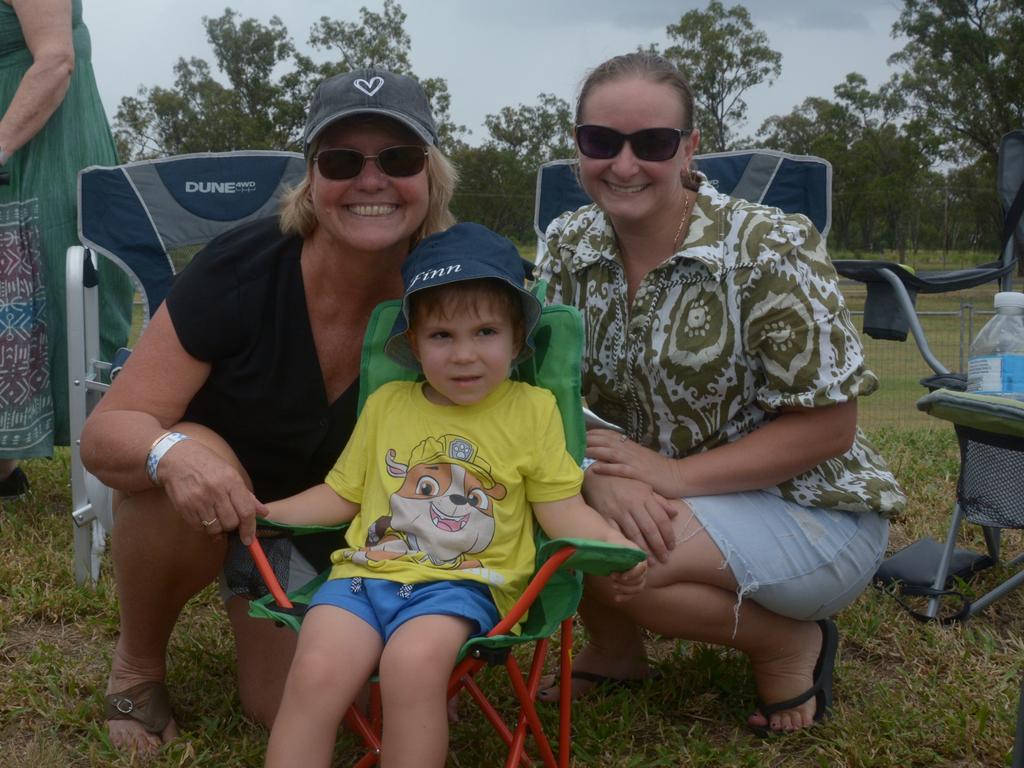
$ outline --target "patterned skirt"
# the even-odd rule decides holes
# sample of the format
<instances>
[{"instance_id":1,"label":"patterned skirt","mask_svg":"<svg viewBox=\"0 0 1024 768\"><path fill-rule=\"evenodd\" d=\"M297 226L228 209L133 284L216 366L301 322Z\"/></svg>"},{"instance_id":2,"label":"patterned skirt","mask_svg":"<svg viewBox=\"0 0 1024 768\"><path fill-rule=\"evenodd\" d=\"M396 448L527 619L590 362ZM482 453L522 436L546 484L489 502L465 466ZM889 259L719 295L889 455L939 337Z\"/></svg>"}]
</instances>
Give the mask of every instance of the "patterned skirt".
<instances>
[{"instance_id":1,"label":"patterned skirt","mask_svg":"<svg viewBox=\"0 0 1024 768\"><path fill-rule=\"evenodd\" d=\"M0 205L0 459L26 458L50 455L53 426L53 404L51 399L47 348L46 291L40 245L38 200Z\"/></svg>"}]
</instances>

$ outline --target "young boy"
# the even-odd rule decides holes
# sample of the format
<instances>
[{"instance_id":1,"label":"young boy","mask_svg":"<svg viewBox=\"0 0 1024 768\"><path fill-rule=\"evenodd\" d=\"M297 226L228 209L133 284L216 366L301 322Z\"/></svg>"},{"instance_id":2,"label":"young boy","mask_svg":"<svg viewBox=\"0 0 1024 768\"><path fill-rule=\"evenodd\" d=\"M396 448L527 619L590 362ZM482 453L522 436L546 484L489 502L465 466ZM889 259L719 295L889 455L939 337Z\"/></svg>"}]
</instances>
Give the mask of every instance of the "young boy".
<instances>
[{"instance_id":1,"label":"young boy","mask_svg":"<svg viewBox=\"0 0 1024 768\"><path fill-rule=\"evenodd\" d=\"M511 365L532 353L528 340L542 310L538 300L523 287L527 266L512 243L479 225L465 223L423 240L402 265L405 293L402 311L385 349L389 356L423 371L425 382L390 382L368 399L350 440L324 484L265 506L270 519L291 523L350 523L344 548L333 553L331 577L311 600L267 751L267 766L293 765L328 766L341 718L367 680L378 668L384 713L382 763L386 766L444 766L448 745L446 689L459 650L469 637L488 633L521 594L534 568L533 518L550 537L588 538L632 547L631 543L582 500L582 473L567 453L561 419L551 392L508 379ZM646 562L610 578L624 600L644 586Z\"/></svg>"}]
</instances>

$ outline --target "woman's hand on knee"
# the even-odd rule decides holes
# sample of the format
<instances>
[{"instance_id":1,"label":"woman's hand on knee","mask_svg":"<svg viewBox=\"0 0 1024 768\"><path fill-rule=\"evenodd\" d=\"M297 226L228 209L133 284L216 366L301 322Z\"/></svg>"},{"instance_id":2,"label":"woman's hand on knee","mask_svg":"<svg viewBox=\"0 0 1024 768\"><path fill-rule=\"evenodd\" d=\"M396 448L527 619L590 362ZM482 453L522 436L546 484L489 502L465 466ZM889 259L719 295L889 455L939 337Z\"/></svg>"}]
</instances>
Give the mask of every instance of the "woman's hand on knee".
<instances>
[{"instance_id":1,"label":"woman's hand on knee","mask_svg":"<svg viewBox=\"0 0 1024 768\"><path fill-rule=\"evenodd\" d=\"M159 481L172 504L189 526L215 536L237 529L244 545L248 545L254 537L257 511L266 511L250 490L241 474L234 465L198 440L186 440L177 445L162 458L159 470Z\"/></svg>"},{"instance_id":2,"label":"woman's hand on knee","mask_svg":"<svg viewBox=\"0 0 1024 768\"><path fill-rule=\"evenodd\" d=\"M586 501L604 517L615 525L622 534L634 544L661 561L666 561L669 552L675 545L675 534L672 521L679 511L673 503L653 491L649 484L637 480L595 473L587 471L583 490Z\"/></svg>"}]
</instances>

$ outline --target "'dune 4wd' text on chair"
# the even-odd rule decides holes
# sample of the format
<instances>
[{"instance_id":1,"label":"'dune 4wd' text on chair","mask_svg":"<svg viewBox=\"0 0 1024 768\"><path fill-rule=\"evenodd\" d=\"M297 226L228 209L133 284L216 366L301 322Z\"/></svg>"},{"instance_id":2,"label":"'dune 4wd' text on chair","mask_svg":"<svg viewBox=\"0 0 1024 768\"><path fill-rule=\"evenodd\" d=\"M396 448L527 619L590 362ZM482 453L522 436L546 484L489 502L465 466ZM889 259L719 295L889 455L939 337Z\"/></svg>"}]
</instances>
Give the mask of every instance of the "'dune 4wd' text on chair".
<instances>
[{"instance_id":1,"label":"'dune 4wd' text on chair","mask_svg":"<svg viewBox=\"0 0 1024 768\"><path fill-rule=\"evenodd\" d=\"M1001 529L1024 528L1024 404L1011 399L963 392L966 381L964 375L953 373L932 353L914 306L917 293L944 293L997 282L1007 291L1016 265L1014 234L1024 244L1024 130L1014 130L1001 139L997 185L1005 216L1000 259L977 267L953 271L914 274L895 262L842 260L834 262L841 275L867 284L863 332L875 338L904 341L910 331L924 360L936 374L921 381L931 392L920 399L917 408L953 423L960 444L961 460L956 499L947 536L940 556L924 617L931 620L939 617L942 595L946 593L958 533L963 520L982 526L990 561L999 562ZM945 620L966 620L1024 582L1024 570L1020 570ZM1009 563L1016 566L1024 562L1024 554Z\"/></svg>"},{"instance_id":2,"label":"'dune 4wd' text on chair","mask_svg":"<svg viewBox=\"0 0 1024 768\"><path fill-rule=\"evenodd\" d=\"M644 555L638 550L595 542L563 539L547 540L537 528L537 569L525 593L498 625L485 637L471 639L463 648L448 687L449 698L465 689L508 747L505 766L532 765L525 753L527 734L532 735L535 748L544 766L566 768L570 765L571 685L571 657L573 615L582 594L582 573L604 574L631 569ZM582 460L585 442L581 395L582 324L576 309L563 306L545 307L533 336L535 353L516 368L512 377L553 391L562 417L568 449L577 462ZM360 408L370 394L386 381L415 379L417 372L396 363L383 350L402 304L399 300L379 305L371 316L364 341L360 374ZM327 576L327 571L286 597L264 557L258 537L250 548L271 593L251 603L250 615L272 619L297 631L310 598ZM534 705L551 635L560 631L561 669L557 757ZM372 686L368 712L351 707L345 721L360 736L367 751L357 766L375 765L379 758L382 719L378 687ZM512 726L492 703L483 687L497 680L478 681L477 674L489 664L504 665L515 700ZM533 651L525 677L513 648L533 643ZM522 619L519 635L510 631Z\"/></svg>"},{"instance_id":3,"label":"'dune 4wd' text on chair","mask_svg":"<svg viewBox=\"0 0 1024 768\"><path fill-rule=\"evenodd\" d=\"M110 167L91 167L80 172L78 193L80 246L71 247L66 258L71 456L72 513L75 527L74 544L75 575L79 583L97 580L106 530L112 526L110 490L82 468L78 441L86 417L102 396L122 359L103 361L100 356L96 258L105 256L130 274L142 299L143 326L165 297L175 273L211 238L245 221L276 213L282 192L300 182L306 170L301 154L265 151L244 151L177 156Z\"/></svg>"}]
</instances>

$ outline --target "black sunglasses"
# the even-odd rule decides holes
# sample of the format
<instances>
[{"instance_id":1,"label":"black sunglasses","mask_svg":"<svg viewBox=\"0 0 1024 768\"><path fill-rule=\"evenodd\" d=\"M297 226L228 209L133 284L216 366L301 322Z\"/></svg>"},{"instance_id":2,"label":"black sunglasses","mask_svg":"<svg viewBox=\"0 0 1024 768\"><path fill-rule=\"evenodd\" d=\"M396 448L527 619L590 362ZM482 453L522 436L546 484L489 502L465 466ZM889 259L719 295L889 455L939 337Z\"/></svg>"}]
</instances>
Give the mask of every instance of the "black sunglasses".
<instances>
[{"instance_id":1,"label":"black sunglasses","mask_svg":"<svg viewBox=\"0 0 1024 768\"><path fill-rule=\"evenodd\" d=\"M640 160L655 162L664 161L674 157L679 147L682 137L690 135L693 130L682 130L675 128L648 128L627 135L605 126L585 124L575 126L575 138L579 150L584 156L595 159L610 159L616 157L621 151L625 142L629 142L634 155Z\"/></svg>"},{"instance_id":2,"label":"black sunglasses","mask_svg":"<svg viewBox=\"0 0 1024 768\"><path fill-rule=\"evenodd\" d=\"M428 150L425 146L409 145L400 145L381 150L377 155L365 155L357 150L340 148L323 150L314 156L314 160L321 175L328 180L348 180L356 177L361 173L366 161L373 160L381 171L388 176L397 178L414 176L422 171L425 166Z\"/></svg>"}]
</instances>

